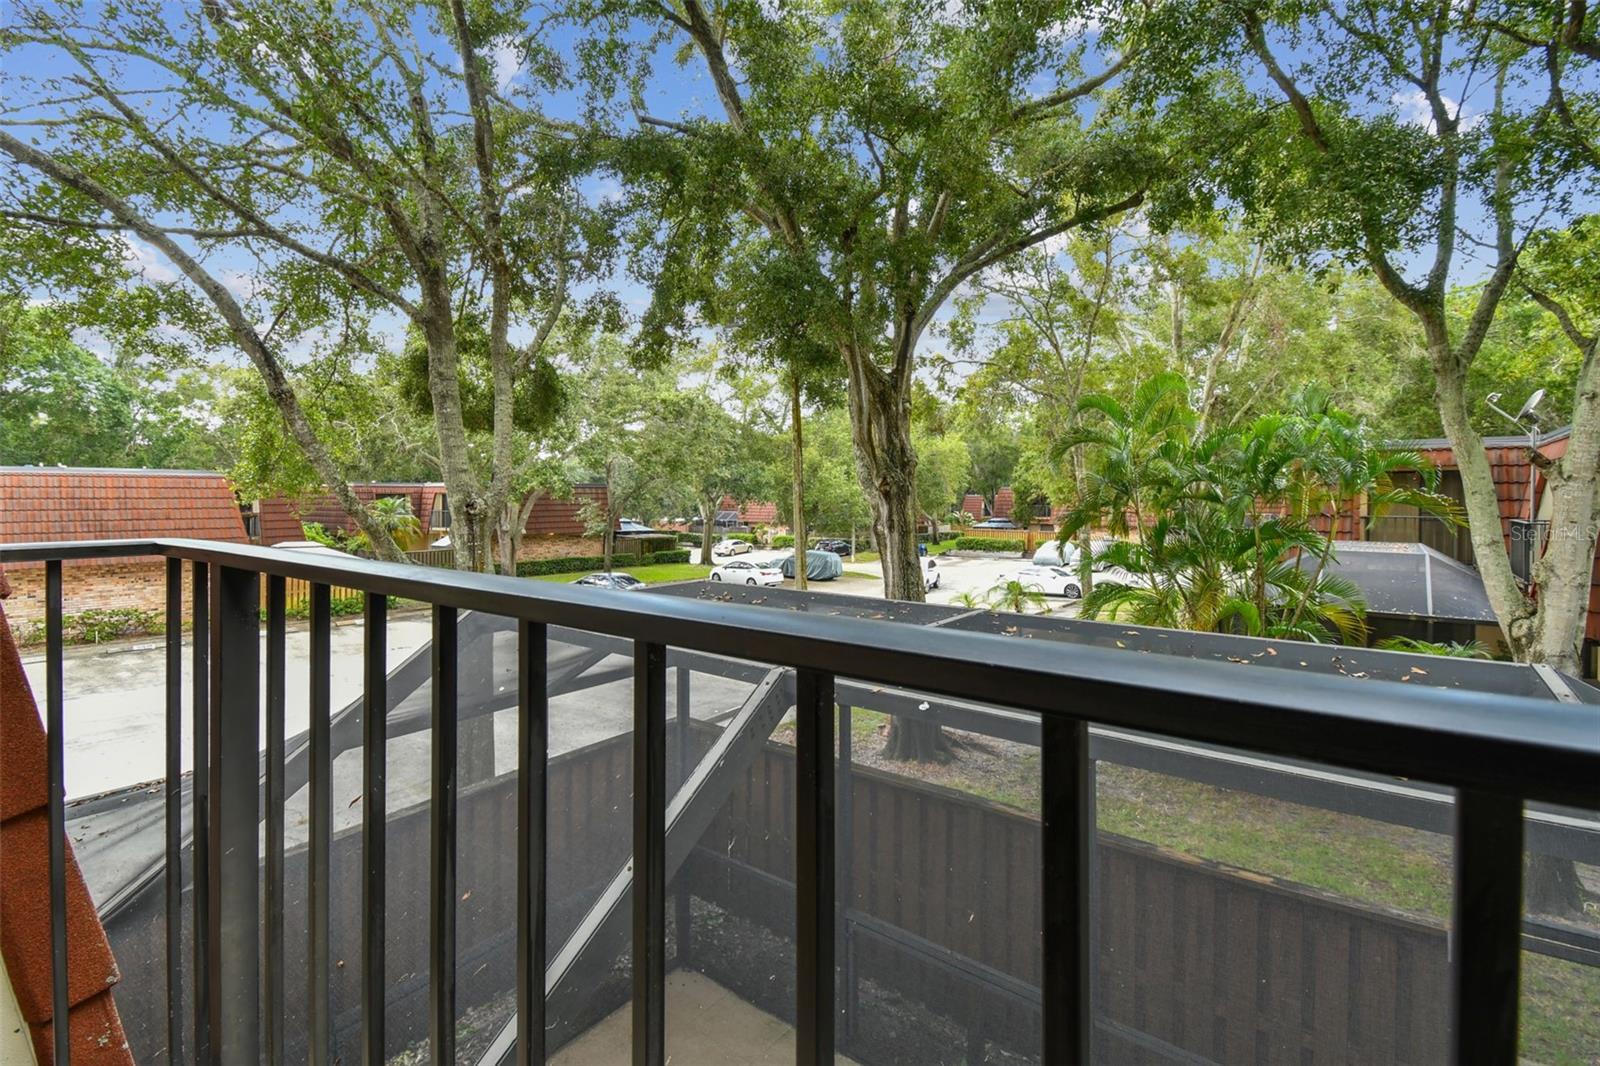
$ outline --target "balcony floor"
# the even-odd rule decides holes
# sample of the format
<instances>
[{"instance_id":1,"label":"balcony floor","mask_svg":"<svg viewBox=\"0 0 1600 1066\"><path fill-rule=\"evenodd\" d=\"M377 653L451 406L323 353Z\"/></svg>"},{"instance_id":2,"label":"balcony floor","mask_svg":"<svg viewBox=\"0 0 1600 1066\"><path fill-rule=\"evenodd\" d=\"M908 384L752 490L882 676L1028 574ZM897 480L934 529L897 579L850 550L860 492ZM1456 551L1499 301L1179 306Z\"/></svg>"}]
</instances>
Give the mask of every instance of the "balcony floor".
<instances>
[{"instance_id":1,"label":"balcony floor","mask_svg":"<svg viewBox=\"0 0 1600 1066\"><path fill-rule=\"evenodd\" d=\"M668 1063L698 1066L788 1066L794 1062L794 1027L748 1003L724 987L698 973L677 970L666 977L666 1053ZM551 1058L551 1066L617 1066L631 1061L631 1003L613 1012ZM835 1062L851 1066L855 1063L841 1056Z\"/></svg>"}]
</instances>

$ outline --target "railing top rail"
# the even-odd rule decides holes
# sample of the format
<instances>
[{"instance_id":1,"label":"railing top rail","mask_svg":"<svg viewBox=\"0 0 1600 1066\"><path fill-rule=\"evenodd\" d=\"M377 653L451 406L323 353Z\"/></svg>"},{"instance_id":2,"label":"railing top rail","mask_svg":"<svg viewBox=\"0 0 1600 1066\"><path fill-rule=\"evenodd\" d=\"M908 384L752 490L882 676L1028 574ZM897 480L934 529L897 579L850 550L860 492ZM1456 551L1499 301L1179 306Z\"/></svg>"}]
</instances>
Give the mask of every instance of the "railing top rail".
<instances>
[{"instance_id":1,"label":"railing top rail","mask_svg":"<svg viewBox=\"0 0 1600 1066\"><path fill-rule=\"evenodd\" d=\"M1328 675L1295 675L1290 685L1281 673L1237 665L903 624L545 584L520 579L198 540L154 539L0 546L0 562L163 556L199 561L764 662L1170 736L1582 807L1600 807L1600 713L1592 706Z\"/></svg>"}]
</instances>

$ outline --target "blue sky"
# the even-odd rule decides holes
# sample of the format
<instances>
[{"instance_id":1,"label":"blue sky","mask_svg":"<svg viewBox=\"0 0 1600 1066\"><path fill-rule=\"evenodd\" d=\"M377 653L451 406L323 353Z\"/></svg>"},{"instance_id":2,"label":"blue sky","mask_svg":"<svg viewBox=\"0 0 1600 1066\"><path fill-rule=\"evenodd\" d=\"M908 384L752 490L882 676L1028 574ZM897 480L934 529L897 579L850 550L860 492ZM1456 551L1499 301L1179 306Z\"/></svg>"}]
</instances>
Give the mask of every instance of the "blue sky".
<instances>
[{"instance_id":1,"label":"blue sky","mask_svg":"<svg viewBox=\"0 0 1600 1066\"><path fill-rule=\"evenodd\" d=\"M721 116L714 92L698 56L683 66L672 61L673 42L655 55L654 74L645 90L645 104L652 114L675 118L699 115ZM239 251L213 253L208 262L234 293L247 299L257 295L256 264ZM510 40L486 43L484 50L491 60L498 84L505 91L526 90L530 78L517 66L517 50ZM1416 92L1378 90L1368 105L1374 110L1387 110L1403 121L1427 125L1427 112ZM1454 99L1464 99L1462 112L1468 122L1478 121L1488 108L1489 81L1481 76L1455 86ZM53 74L61 67L61 58L30 47L11 54L7 65L13 73ZM176 272L152 249L135 240L129 242L129 258L153 281L172 280ZM1466 241L1458 249L1458 264L1452 280L1458 283L1476 280L1488 270L1479 248ZM649 293L621 269L606 283L634 312L644 308ZM575 93L541 97L540 105L555 117L578 118L583 104ZM124 88L145 89L161 85L161 75L135 64L126 68ZM593 200L614 196L620 191L612 178L597 175L582 183L583 194ZM419 25L424 45L435 52L441 65L455 65L453 48ZM1486 219L1479 204L1467 203L1461 221L1468 232L1481 232ZM378 319L383 330L398 341L405 325L397 312L383 312ZM1419 274L1431 256L1431 249L1423 249L1400 259L1412 276ZM574 39L569 29L543 37L569 55ZM1279 55L1287 65L1303 57L1280 41ZM193 13L193 9L174 4L172 11L177 22ZM9 5L0 8L0 19L14 18L16 8ZM1259 72L1248 74L1251 84L1262 84ZM924 342L937 346L937 337Z\"/></svg>"}]
</instances>

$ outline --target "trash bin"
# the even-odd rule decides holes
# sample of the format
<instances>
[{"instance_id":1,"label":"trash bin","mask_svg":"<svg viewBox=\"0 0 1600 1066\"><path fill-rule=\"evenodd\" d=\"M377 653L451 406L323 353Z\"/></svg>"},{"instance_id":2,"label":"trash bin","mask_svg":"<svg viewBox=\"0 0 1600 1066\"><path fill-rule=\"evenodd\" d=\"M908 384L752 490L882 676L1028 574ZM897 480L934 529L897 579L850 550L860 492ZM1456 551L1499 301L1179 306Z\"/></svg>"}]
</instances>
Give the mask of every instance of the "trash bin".
<instances>
[{"instance_id":1,"label":"trash bin","mask_svg":"<svg viewBox=\"0 0 1600 1066\"><path fill-rule=\"evenodd\" d=\"M928 553L928 547L926 542L918 542L918 552L919 556L926 556Z\"/></svg>"}]
</instances>

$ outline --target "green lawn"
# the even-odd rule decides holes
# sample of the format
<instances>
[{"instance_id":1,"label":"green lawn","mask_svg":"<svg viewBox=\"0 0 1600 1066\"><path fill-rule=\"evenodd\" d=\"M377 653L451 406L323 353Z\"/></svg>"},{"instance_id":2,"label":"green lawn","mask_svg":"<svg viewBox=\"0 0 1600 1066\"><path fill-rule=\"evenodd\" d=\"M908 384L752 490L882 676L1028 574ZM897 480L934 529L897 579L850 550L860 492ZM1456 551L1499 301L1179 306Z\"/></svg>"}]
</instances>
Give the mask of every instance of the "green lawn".
<instances>
[{"instance_id":1,"label":"green lawn","mask_svg":"<svg viewBox=\"0 0 1600 1066\"><path fill-rule=\"evenodd\" d=\"M955 544L955 538L946 541L928 545L928 555L941 555L953 549ZM873 562L880 561L880 553L871 551L860 551L850 561L857 562Z\"/></svg>"},{"instance_id":2,"label":"green lawn","mask_svg":"<svg viewBox=\"0 0 1600 1066\"><path fill-rule=\"evenodd\" d=\"M1184 853L1287 879L1362 902L1398 909L1441 922L1450 916L1453 848L1446 838L1369 819L1347 816L1103 762L1098 766L1097 812L1099 828ZM1527 1060L1557 1066L1593 1066L1600 1061L1600 979L1599 969L1527 952L1522 955L1521 1050ZM982 773L963 772L962 757L942 766L916 769L943 784L1037 815L1039 808L1039 755L1035 749L997 763L987 762ZM855 750L866 753L879 747L888 715L856 708L851 721ZM792 726L779 728L777 738L792 744Z\"/></svg>"},{"instance_id":3,"label":"green lawn","mask_svg":"<svg viewBox=\"0 0 1600 1066\"><path fill-rule=\"evenodd\" d=\"M710 571L710 567L692 563L681 563L615 568L649 583L656 583L704 578ZM595 571L582 571L578 572L534 576L534 580L562 583L571 583Z\"/></svg>"}]
</instances>

